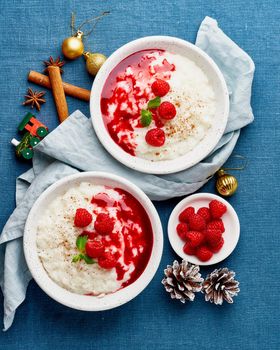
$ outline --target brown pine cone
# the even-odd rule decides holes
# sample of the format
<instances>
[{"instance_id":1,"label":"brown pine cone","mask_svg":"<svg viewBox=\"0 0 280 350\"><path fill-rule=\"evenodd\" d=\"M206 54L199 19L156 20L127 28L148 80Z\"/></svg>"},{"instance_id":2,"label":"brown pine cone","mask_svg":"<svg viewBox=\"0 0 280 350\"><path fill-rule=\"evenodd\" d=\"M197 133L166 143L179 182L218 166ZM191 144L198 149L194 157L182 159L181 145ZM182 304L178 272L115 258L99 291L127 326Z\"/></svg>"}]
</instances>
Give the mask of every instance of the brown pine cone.
<instances>
[{"instance_id":1,"label":"brown pine cone","mask_svg":"<svg viewBox=\"0 0 280 350\"><path fill-rule=\"evenodd\" d=\"M216 269L210 274L206 278L202 286L202 291L205 295L205 300L218 305L222 305L224 300L229 303L233 303L233 297L237 295L240 290L238 286L239 286L239 282L234 279L235 273L234 271L231 271L227 268L219 268L221 269Z\"/></svg>"},{"instance_id":2,"label":"brown pine cone","mask_svg":"<svg viewBox=\"0 0 280 350\"><path fill-rule=\"evenodd\" d=\"M172 299L177 299L184 303L187 301L193 301L195 297L195 292L201 292L203 279L199 271L199 266L191 264L184 260L180 264L175 260L172 266L168 265L164 272L166 277L161 281L167 292L169 292Z\"/></svg>"}]
</instances>

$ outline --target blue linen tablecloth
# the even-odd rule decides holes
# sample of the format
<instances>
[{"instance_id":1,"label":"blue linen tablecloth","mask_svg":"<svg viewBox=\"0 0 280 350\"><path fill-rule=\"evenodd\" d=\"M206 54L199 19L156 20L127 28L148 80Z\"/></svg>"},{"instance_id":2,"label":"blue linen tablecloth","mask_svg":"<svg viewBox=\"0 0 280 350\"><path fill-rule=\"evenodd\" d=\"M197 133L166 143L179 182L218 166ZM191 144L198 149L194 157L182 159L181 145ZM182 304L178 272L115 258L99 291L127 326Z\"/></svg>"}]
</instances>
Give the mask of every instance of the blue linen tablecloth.
<instances>
[{"instance_id":1,"label":"blue linen tablecloth","mask_svg":"<svg viewBox=\"0 0 280 350\"><path fill-rule=\"evenodd\" d=\"M277 103L279 99L279 29L277 19L279 12L276 2L246 1L246 8L240 9L242 2L238 0L234 3L214 1L178 1L171 6L169 1L120 1L88 2L50 1L14 2L2 1L1 22L3 48L1 52L1 88L3 105L1 116L1 169L2 173L1 192L2 196L0 218L2 227L13 207L14 178L28 167L14 160L13 150L7 141L15 136L16 125L26 111L20 104L26 85L26 74L28 69L41 70L41 62L51 54L58 55L60 43L69 33L68 25L71 11L76 10L81 21L92 16L93 8L100 10L111 9L113 14L99 24L94 34L87 42L90 49L108 54L127 41L144 35L163 34L178 36L193 42L199 24L206 14L215 17L225 32L251 55L257 65L253 94L253 106L256 122L242 133L236 152L249 158L249 165L245 171L237 174L240 184L239 192L230 200L238 212L241 223L241 239L235 252L221 266L227 266L235 270L241 283L241 292L235 304L218 308L204 302L201 295L195 303L184 306L171 301L160 285L161 270L176 257L166 243L160 269L149 287L135 300L115 310L93 314L71 310L56 303L47 297L33 282L28 290L27 299L18 312L15 323L9 332L0 335L0 349L57 349L63 346L67 348L84 347L95 349L151 348L168 349L190 347L204 349L279 349L278 286L278 255L277 244L279 240L279 186L277 175L279 168L279 152L276 151L280 133ZM68 65L64 80L90 88L91 79L84 70L82 59ZM50 92L39 116L51 129L56 126L55 111ZM178 199L156 204L165 229L169 214ZM88 115L87 104L68 98L69 112L78 108ZM213 191L214 183L210 182L203 190ZM204 274L211 269L203 269Z\"/></svg>"}]
</instances>

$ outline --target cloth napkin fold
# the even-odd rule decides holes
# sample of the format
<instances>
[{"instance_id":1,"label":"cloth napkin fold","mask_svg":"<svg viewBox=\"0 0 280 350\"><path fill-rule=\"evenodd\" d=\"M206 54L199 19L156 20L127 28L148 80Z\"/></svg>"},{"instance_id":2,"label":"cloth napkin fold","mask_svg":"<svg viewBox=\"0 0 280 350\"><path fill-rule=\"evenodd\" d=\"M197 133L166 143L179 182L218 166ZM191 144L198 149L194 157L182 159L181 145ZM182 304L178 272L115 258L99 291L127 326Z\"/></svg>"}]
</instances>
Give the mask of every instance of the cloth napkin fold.
<instances>
[{"instance_id":1,"label":"cloth napkin fold","mask_svg":"<svg viewBox=\"0 0 280 350\"><path fill-rule=\"evenodd\" d=\"M129 169L118 162L107 153L98 140L93 130L91 120L87 118L79 111L75 112L36 146L32 169L23 174L17 179L16 190L16 208L4 227L0 239L0 284L4 297L4 331L11 326L17 308L25 298L26 289L31 277L24 258L22 240L25 222L29 212L34 202L44 190L57 180L68 175L81 171L95 170L106 171L120 175L130 180L142 188L152 200L162 200L192 193L205 184L209 179L222 165L228 158L234 149L240 133L240 129L254 120L250 104L251 92L251 87L254 71L254 64L251 58L228 37L221 30L214 19L206 17L201 24L197 35L196 44L211 56L224 74L230 95L230 110L228 123L224 135L214 150L203 161L189 169L178 173L160 176L145 174Z\"/></svg>"}]
</instances>

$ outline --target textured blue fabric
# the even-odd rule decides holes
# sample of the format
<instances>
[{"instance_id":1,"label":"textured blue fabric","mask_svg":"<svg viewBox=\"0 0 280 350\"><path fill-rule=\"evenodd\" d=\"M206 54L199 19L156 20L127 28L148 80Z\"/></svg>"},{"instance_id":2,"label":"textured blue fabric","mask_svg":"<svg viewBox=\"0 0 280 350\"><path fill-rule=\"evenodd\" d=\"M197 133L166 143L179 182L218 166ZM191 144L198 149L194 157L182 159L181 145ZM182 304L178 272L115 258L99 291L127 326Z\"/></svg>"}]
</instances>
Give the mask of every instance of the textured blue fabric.
<instances>
[{"instance_id":1,"label":"textured blue fabric","mask_svg":"<svg viewBox=\"0 0 280 350\"><path fill-rule=\"evenodd\" d=\"M185 306L170 301L160 285L161 275L160 270L149 287L136 299L120 308L102 313L91 314L70 310L52 301L32 282L26 301L22 306L14 325L8 333L0 335L0 349L28 349L35 348L50 349L84 347L95 349L150 348L170 349L190 347L204 349L279 349L278 283L279 208L279 153L277 149L280 133L278 106L279 98L279 8L276 1L247 1L245 7L241 0L233 2L211 1L178 1L171 6L170 1L105 1L101 3L89 1L31 2L1 1L1 16L2 42L5 48L1 52L1 90L3 102L1 117L1 192L2 200L0 218L2 227L13 207L14 180L27 166L14 162L13 151L7 141L13 137L17 123L25 111L20 105L26 84L25 76L29 68L41 69L40 61L48 56L59 52L59 44L66 34L69 20L68 15L72 9L83 19L91 16L93 8L113 10L113 15L105 19L88 42L92 49L108 54L125 42L140 36L155 34L174 35L193 41L199 24L206 14L215 17L225 32L251 55L257 66L253 94L253 108L256 119L255 123L243 131L235 152L248 156L250 161L246 171L239 173L240 187L238 194L230 200L239 214L242 228L240 241L236 250L221 266L227 266L234 269L241 284L241 292L235 304L217 308L202 301L202 295L195 303ZM65 74L65 80L90 87L90 79L83 70L83 61L71 63L71 68ZM48 92L48 102L40 114L40 118L52 128L56 125L54 105ZM177 200L157 204L165 228L169 214ZM161 269L176 257L167 243L161 265ZM70 112L78 108L88 114L87 105L69 98ZM213 181L202 190L213 191ZM203 269L204 274L211 269Z\"/></svg>"},{"instance_id":2,"label":"textured blue fabric","mask_svg":"<svg viewBox=\"0 0 280 350\"><path fill-rule=\"evenodd\" d=\"M46 136L35 148L35 153L33 159L33 168L21 175L17 180L16 194L17 206L7 222L0 236L0 244L6 245L4 266L0 266L1 289L4 297L4 331L12 325L16 310L25 298L27 286L31 276L28 271L22 251L22 239L25 223L29 212L34 202L43 191L54 182L80 169L86 171L107 171L121 176L135 183L153 200L162 200L189 194L202 187L230 156L237 142L241 129L253 120L253 116L250 104L254 65L252 59L219 28L215 20L207 16L203 21L199 28L196 40L196 44L214 58L216 63L220 68L226 79L230 97L230 103L229 116L225 133L212 152L198 164L179 173L160 176L145 174L132 170L124 166L112 157L103 147L94 133L91 120L78 111L74 112L69 118ZM53 162L54 158L64 163ZM31 187L25 188L29 181ZM72 170L69 165L76 168Z\"/></svg>"}]
</instances>

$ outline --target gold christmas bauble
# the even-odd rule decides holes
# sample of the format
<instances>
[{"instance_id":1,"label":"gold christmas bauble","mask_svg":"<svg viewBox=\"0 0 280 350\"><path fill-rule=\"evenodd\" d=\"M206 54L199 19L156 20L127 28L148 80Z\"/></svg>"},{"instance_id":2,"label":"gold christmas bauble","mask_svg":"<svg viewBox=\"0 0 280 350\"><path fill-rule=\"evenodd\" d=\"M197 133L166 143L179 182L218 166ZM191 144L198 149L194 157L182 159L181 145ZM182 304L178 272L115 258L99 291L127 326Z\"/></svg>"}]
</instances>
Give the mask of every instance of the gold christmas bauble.
<instances>
[{"instance_id":1,"label":"gold christmas bauble","mask_svg":"<svg viewBox=\"0 0 280 350\"><path fill-rule=\"evenodd\" d=\"M107 59L105 55L98 53L92 53L86 52L85 51L84 56L86 60L86 66L87 70L91 75L95 76L99 70L106 60Z\"/></svg>"},{"instance_id":2,"label":"gold christmas bauble","mask_svg":"<svg viewBox=\"0 0 280 350\"><path fill-rule=\"evenodd\" d=\"M83 32L79 31L73 36L65 39L62 44L62 51L65 57L72 60L82 56L82 55L84 51L84 45L82 40Z\"/></svg>"},{"instance_id":3,"label":"gold christmas bauble","mask_svg":"<svg viewBox=\"0 0 280 350\"><path fill-rule=\"evenodd\" d=\"M220 169L217 174L218 178L216 182L216 188L219 194L220 194L223 196L228 197L234 194L236 191L238 187L238 183L237 179L233 176L229 174L225 173L226 172L222 169Z\"/></svg>"}]
</instances>

